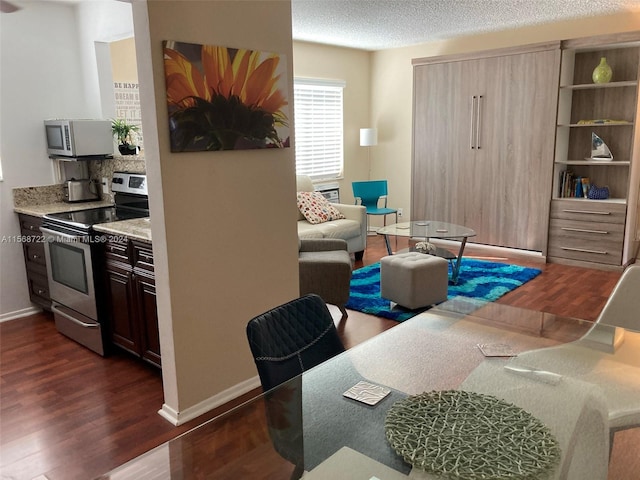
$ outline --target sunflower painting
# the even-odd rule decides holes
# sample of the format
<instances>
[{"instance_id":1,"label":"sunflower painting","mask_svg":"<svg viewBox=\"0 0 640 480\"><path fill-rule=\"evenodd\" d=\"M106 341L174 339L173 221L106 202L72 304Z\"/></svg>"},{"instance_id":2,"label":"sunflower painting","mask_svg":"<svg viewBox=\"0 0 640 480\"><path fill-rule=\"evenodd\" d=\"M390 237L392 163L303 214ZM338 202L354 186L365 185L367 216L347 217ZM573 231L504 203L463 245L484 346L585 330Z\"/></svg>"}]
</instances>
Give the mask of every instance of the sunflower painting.
<instances>
[{"instance_id":1,"label":"sunflower painting","mask_svg":"<svg viewBox=\"0 0 640 480\"><path fill-rule=\"evenodd\" d=\"M171 145L171 152L225 150L267 148L283 148L289 146L289 130L287 112L287 90L284 60L279 54L223 47L164 41L164 58Z\"/></svg>"}]
</instances>

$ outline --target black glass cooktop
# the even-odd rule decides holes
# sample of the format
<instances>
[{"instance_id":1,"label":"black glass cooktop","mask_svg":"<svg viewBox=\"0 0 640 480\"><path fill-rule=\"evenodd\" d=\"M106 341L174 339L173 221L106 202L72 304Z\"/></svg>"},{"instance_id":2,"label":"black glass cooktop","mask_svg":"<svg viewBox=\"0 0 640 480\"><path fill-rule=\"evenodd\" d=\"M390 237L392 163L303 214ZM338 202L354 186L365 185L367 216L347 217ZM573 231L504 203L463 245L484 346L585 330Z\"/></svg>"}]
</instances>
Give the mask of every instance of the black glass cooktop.
<instances>
[{"instance_id":1,"label":"black glass cooktop","mask_svg":"<svg viewBox=\"0 0 640 480\"><path fill-rule=\"evenodd\" d=\"M117 207L103 207L98 208L69 212L56 213L45 215L45 220L49 220L79 228L88 229L93 225L131 219L149 217L148 211Z\"/></svg>"},{"instance_id":2,"label":"black glass cooktop","mask_svg":"<svg viewBox=\"0 0 640 480\"><path fill-rule=\"evenodd\" d=\"M46 224L60 225L86 231L90 230L92 225L131 219L149 217L149 210L148 197L144 196L122 193L118 193L115 197L115 205L113 206L81 210L70 212L64 212L48 214L43 217Z\"/></svg>"}]
</instances>

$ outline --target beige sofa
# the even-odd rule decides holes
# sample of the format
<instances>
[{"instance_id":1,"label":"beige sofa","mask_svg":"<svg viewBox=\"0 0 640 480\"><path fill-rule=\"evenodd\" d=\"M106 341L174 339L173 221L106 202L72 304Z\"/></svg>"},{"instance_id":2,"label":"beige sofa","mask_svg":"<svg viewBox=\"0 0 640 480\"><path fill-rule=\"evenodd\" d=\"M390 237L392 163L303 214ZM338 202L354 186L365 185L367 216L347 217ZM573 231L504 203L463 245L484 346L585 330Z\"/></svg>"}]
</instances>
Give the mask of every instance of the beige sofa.
<instances>
[{"instance_id":1,"label":"beige sofa","mask_svg":"<svg viewBox=\"0 0 640 480\"><path fill-rule=\"evenodd\" d=\"M318 224L310 224L300 212L299 215L297 225L299 239L318 239L322 238L339 239L344 239L347 243L347 249L349 253L354 253L357 260L361 259L366 247L367 232L366 231L366 211L365 207L359 205L337 204L333 204L345 217L345 219L334 220ZM314 191L314 186L309 176L297 175L297 191Z\"/></svg>"}]
</instances>

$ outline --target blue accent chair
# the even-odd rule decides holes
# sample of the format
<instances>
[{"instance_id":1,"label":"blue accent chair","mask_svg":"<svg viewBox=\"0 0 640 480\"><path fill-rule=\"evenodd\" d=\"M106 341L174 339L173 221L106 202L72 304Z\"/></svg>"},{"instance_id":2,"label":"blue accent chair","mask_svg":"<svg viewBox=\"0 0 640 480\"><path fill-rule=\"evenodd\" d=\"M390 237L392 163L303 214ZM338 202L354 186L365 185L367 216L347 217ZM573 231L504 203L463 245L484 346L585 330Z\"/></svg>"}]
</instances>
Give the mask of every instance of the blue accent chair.
<instances>
[{"instance_id":1,"label":"blue accent chair","mask_svg":"<svg viewBox=\"0 0 640 480\"><path fill-rule=\"evenodd\" d=\"M353 194L356 200L356 205L358 202L366 208L367 220L370 215L383 215L383 224L386 225L386 215L395 214L395 223L397 223L397 209L387 208L387 201L388 189L386 180L376 180L372 181L362 181L352 182ZM383 201L383 205L381 208L379 205L381 198Z\"/></svg>"}]
</instances>

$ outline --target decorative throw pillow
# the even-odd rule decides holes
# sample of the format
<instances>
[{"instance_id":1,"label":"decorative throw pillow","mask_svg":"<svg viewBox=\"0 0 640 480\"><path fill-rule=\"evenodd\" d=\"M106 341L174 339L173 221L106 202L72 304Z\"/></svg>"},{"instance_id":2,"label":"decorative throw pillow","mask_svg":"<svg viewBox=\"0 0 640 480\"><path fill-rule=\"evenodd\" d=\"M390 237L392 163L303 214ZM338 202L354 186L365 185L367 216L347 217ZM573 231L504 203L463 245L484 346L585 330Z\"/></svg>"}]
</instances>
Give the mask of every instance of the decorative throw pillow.
<instances>
[{"instance_id":1,"label":"decorative throw pillow","mask_svg":"<svg viewBox=\"0 0 640 480\"><path fill-rule=\"evenodd\" d=\"M317 224L333 220L344 219L344 215L339 212L339 210L329 203L325 197L320 192L297 192L297 204L300 211L308 222L312 224Z\"/></svg>"}]
</instances>

